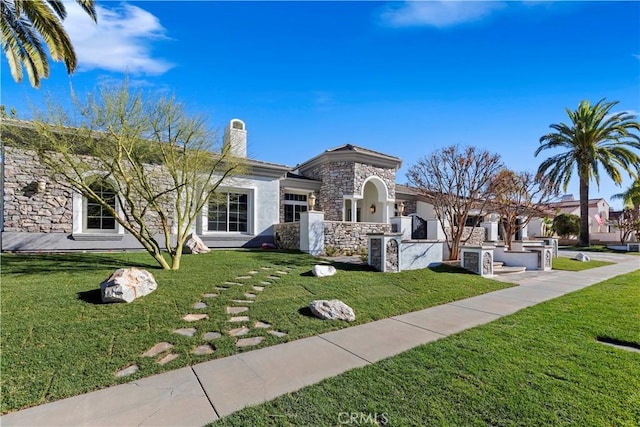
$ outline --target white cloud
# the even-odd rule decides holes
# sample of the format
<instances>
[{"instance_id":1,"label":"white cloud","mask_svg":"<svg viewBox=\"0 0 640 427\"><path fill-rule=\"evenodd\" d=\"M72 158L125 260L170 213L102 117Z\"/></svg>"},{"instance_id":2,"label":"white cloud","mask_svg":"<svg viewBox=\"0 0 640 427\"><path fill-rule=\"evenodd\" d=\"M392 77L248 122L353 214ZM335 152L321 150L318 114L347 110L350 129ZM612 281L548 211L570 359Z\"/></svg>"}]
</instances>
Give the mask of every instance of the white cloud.
<instances>
[{"instance_id":1,"label":"white cloud","mask_svg":"<svg viewBox=\"0 0 640 427\"><path fill-rule=\"evenodd\" d=\"M175 65L162 59L153 57L151 51L151 45L154 40L166 39L165 30L156 16L138 7L126 4L113 8L106 8L102 6L96 6L98 21L97 26L80 7L76 2L65 2L68 14L64 22L65 28L69 34L78 58L78 71L85 71L97 69L135 74L151 74L156 75L164 73Z\"/></svg>"},{"instance_id":2,"label":"white cloud","mask_svg":"<svg viewBox=\"0 0 640 427\"><path fill-rule=\"evenodd\" d=\"M402 3L400 7L392 6L386 9L381 16L383 22L392 27L405 27L428 26L439 28L447 27L469 22L479 21L505 5L501 2L473 1L409 1Z\"/></svg>"}]
</instances>

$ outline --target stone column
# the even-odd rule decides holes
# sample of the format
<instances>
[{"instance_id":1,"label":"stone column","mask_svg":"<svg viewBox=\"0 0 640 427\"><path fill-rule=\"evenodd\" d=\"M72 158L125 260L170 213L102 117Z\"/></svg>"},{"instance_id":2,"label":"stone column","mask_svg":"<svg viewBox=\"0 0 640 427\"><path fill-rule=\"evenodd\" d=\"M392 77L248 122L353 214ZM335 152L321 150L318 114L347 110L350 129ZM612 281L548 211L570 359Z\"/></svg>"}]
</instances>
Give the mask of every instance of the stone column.
<instances>
[{"instance_id":1,"label":"stone column","mask_svg":"<svg viewBox=\"0 0 640 427\"><path fill-rule=\"evenodd\" d=\"M324 212L314 211L300 212L300 251L316 256L321 255L324 251Z\"/></svg>"},{"instance_id":2,"label":"stone column","mask_svg":"<svg viewBox=\"0 0 640 427\"><path fill-rule=\"evenodd\" d=\"M400 247L402 235L399 233L368 233L368 264L382 272L397 272L401 271Z\"/></svg>"},{"instance_id":3,"label":"stone column","mask_svg":"<svg viewBox=\"0 0 640 427\"><path fill-rule=\"evenodd\" d=\"M493 248L485 247L477 247L465 246L461 248L461 266L466 269L476 274L486 277L493 277Z\"/></svg>"},{"instance_id":4,"label":"stone column","mask_svg":"<svg viewBox=\"0 0 640 427\"><path fill-rule=\"evenodd\" d=\"M484 228L485 228L486 232L486 241L491 242L495 242L499 240L498 235L498 223L493 221L489 221L487 222L483 222L479 225Z\"/></svg>"},{"instance_id":5,"label":"stone column","mask_svg":"<svg viewBox=\"0 0 640 427\"><path fill-rule=\"evenodd\" d=\"M392 230L398 233L402 233L402 239L403 241L407 240L411 240L412 236L412 218L405 216L397 216L391 218L390 222L392 225Z\"/></svg>"}]
</instances>

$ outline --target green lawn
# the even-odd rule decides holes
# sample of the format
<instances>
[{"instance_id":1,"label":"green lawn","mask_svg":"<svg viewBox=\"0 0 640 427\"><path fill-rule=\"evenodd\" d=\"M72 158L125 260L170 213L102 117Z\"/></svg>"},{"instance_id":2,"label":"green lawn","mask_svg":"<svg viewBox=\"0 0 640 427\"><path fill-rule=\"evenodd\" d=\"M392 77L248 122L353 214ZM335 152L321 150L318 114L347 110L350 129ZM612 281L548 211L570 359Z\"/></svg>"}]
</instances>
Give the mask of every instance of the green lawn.
<instances>
[{"instance_id":1,"label":"green lawn","mask_svg":"<svg viewBox=\"0 0 640 427\"><path fill-rule=\"evenodd\" d=\"M306 255L265 251L214 251L208 254L185 256L179 272L159 270L146 253L44 255L2 255L1 318L1 362L2 413L78 394L157 373L236 353L235 339L225 332L242 324L229 324L226 307L236 305L231 299L245 299L244 292L256 293L255 303L249 305L250 328L255 321L267 322L275 329L289 334L281 338L269 334L263 329L252 329L247 336L264 336L262 347L448 302L510 286L448 267L390 274L374 272L363 266L337 264L338 275L321 279L313 277L309 271L317 260ZM159 285L155 292L130 304L100 304L99 284L118 267L137 266L148 269L154 274ZM353 323L322 321L311 316L307 306L313 299L341 299L355 310L357 321ZM155 344L164 341L172 343L179 358L163 366L158 365L155 358L145 358L140 355ZM202 336L207 332L221 332L222 337L214 341L215 353L201 356L190 354L195 347L205 343ZM259 285L277 270L289 272L260 292L252 290L252 285ZM139 373L120 379L115 378L113 373L134 363L140 366ZM210 318L193 324L181 320L186 313L206 313ZM171 332L177 328L196 327L198 331L194 337L181 336ZM191 307L200 300L209 304L205 309L197 310ZM250 279L236 279L252 270L259 272ZM202 299L203 293L219 293L218 298ZM243 286L223 285L225 281L244 282ZM228 286L227 290L215 290L213 286Z\"/></svg>"},{"instance_id":2,"label":"green lawn","mask_svg":"<svg viewBox=\"0 0 640 427\"><path fill-rule=\"evenodd\" d=\"M303 425L325 426L343 424L353 416L363 425L372 425L371 419L394 426L470 426L474 425L525 426L638 426L640 422L640 354L603 345L596 340L602 338L626 343L640 349L640 271L614 278L583 290L521 311L493 322L414 349L372 365L351 371L267 403L240 411L213 424L226 426Z\"/></svg>"},{"instance_id":3,"label":"green lawn","mask_svg":"<svg viewBox=\"0 0 640 427\"><path fill-rule=\"evenodd\" d=\"M553 270L580 271L614 264L614 263L605 261L595 260L591 260L587 262L583 262L567 257L558 257L553 260Z\"/></svg>"}]
</instances>

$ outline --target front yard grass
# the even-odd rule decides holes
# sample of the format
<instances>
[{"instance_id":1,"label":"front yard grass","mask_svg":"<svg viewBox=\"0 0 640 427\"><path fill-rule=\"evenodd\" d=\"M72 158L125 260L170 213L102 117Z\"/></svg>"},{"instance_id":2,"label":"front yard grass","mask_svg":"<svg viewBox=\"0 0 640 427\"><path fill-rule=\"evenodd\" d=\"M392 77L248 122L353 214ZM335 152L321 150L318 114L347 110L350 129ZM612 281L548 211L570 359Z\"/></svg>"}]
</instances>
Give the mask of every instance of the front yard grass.
<instances>
[{"instance_id":1,"label":"front yard grass","mask_svg":"<svg viewBox=\"0 0 640 427\"><path fill-rule=\"evenodd\" d=\"M354 370L261 405L245 409L217 422L214 426L316 425L372 425L375 419L382 425L404 426L425 425L434 426L509 425L532 426L637 426L640 419L640 353L615 348L598 343L598 338L640 348L640 271L616 277L588 288L524 310L491 323L419 347L372 365Z\"/></svg>"},{"instance_id":2,"label":"front yard grass","mask_svg":"<svg viewBox=\"0 0 640 427\"><path fill-rule=\"evenodd\" d=\"M616 264L611 262L596 260L591 260L587 262L583 262L567 257L558 257L553 260L553 269L555 270L576 271L580 271L609 265Z\"/></svg>"},{"instance_id":3,"label":"front yard grass","mask_svg":"<svg viewBox=\"0 0 640 427\"><path fill-rule=\"evenodd\" d=\"M252 328L245 337L260 336L265 338L258 348L449 302L511 286L447 267L390 274L377 273L364 266L336 264L338 275L318 279L309 272L318 260L302 254L261 251L214 251L208 254L184 256L180 272L159 270L146 253L35 255L2 254L1 314L1 413L36 405L242 351L235 346L236 339L226 332L243 325ZM130 304L101 304L99 286L116 268L134 266L152 271L159 285L155 292ZM314 299L340 299L353 308L358 319L352 323L322 321L311 316L307 306ZM161 367L154 358L142 357L143 353L155 344L164 341L173 344L177 359ZM223 336L211 342L216 351L209 355L195 355L191 353L194 348L205 343L203 336L207 332L219 332ZM249 306L250 322L231 324L225 307ZM286 332L286 336L279 338L253 326L256 321L270 323L271 329ZM114 372L136 363L141 371L123 378L115 378ZM206 313L210 319L192 323L181 320L187 313ZM177 335L173 329L197 327L194 337ZM252 304L232 303L232 299L245 300L246 291L256 295ZM203 309L194 309L193 305L201 300L208 305ZM204 293L217 293L219 297L204 299ZM225 285L224 282L239 282L245 285ZM263 292L254 290L253 286L264 286ZM216 286L229 289L216 290Z\"/></svg>"}]
</instances>

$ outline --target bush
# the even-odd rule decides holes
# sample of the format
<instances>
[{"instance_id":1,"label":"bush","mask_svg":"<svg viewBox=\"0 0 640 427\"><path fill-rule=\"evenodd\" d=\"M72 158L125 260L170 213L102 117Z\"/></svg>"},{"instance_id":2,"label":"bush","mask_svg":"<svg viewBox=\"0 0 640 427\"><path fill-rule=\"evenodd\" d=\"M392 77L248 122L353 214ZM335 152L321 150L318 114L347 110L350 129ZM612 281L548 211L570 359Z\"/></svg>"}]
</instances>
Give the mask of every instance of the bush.
<instances>
[{"instance_id":1,"label":"bush","mask_svg":"<svg viewBox=\"0 0 640 427\"><path fill-rule=\"evenodd\" d=\"M564 238L573 235L578 235L580 230L580 217L576 215L570 214L559 214L553 221L553 230L559 235Z\"/></svg>"}]
</instances>

